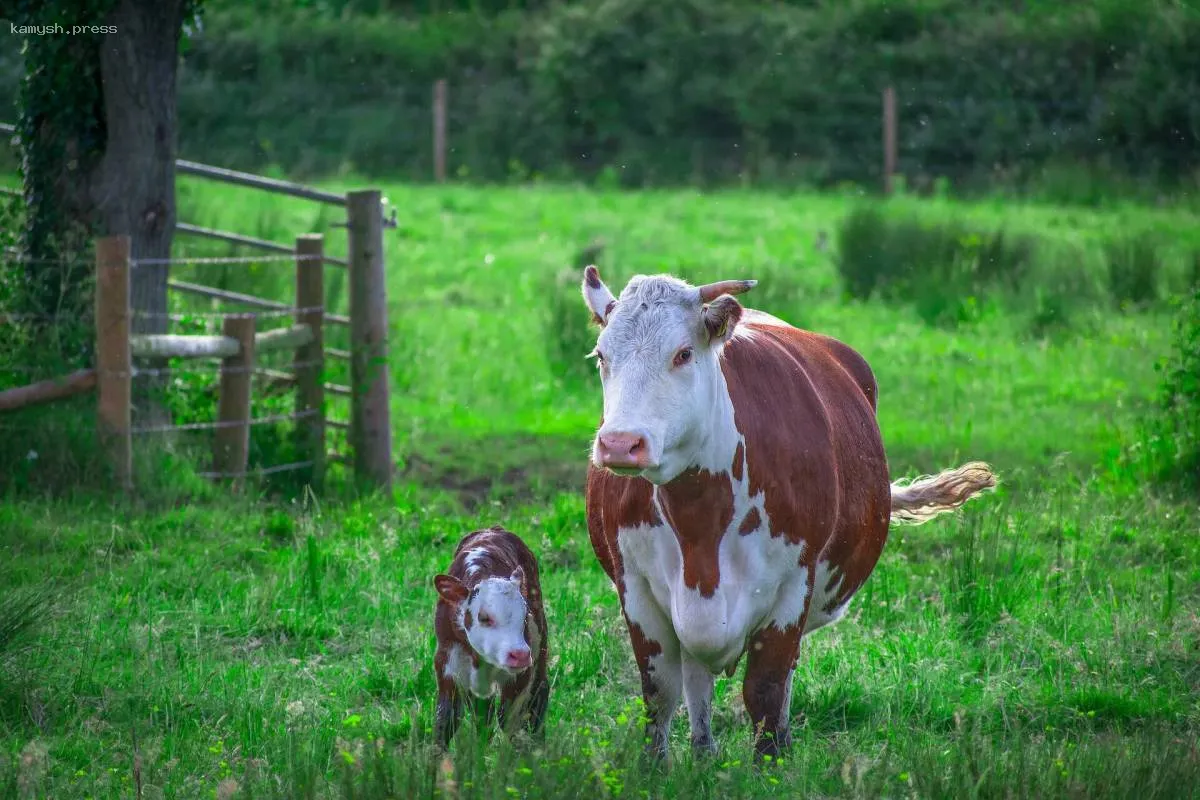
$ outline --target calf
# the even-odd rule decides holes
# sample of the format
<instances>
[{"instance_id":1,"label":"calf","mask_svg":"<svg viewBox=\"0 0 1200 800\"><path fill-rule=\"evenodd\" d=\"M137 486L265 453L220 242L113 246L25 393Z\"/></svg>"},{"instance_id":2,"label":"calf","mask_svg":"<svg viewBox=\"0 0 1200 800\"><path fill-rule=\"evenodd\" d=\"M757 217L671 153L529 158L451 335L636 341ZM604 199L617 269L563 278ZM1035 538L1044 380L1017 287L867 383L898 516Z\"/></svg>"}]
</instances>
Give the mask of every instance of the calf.
<instances>
[{"instance_id":1,"label":"calf","mask_svg":"<svg viewBox=\"0 0 1200 800\"><path fill-rule=\"evenodd\" d=\"M540 734L548 701L547 660L547 628L542 602L537 559L519 537L499 526L468 533L459 543L447 574L436 575L434 582L439 596L435 616L437 646L434 660L438 690L435 737L443 748L447 748L457 729L465 693L486 701L489 719L495 711L495 697L499 696L499 723L506 730L511 722L524 718L531 732Z\"/></svg>"}]
</instances>

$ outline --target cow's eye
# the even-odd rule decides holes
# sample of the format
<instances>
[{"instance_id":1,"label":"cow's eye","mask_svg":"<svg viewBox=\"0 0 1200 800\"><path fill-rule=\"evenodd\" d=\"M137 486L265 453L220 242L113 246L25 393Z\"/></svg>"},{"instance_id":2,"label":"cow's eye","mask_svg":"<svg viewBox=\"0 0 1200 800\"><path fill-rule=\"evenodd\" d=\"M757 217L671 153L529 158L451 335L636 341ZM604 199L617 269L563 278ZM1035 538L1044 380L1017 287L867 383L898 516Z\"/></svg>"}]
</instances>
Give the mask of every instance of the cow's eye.
<instances>
[{"instance_id":1,"label":"cow's eye","mask_svg":"<svg viewBox=\"0 0 1200 800\"><path fill-rule=\"evenodd\" d=\"M674 367L682 366L691 362L693 355L693 349L690 347L686 347L679 350L674 357Z\"/></svg>"},{"instance_id":2,"label":"cow's eye","mask_svg":"<svg viewBox=\"0 0 1200 800\"><path fill-rule=\"evenodd\" d=\"M479 620L480 624L486 627L490 627L494 624L494 620L490 615L485 612L481 612L479 615Z\"/></svg>"}]
</instances>

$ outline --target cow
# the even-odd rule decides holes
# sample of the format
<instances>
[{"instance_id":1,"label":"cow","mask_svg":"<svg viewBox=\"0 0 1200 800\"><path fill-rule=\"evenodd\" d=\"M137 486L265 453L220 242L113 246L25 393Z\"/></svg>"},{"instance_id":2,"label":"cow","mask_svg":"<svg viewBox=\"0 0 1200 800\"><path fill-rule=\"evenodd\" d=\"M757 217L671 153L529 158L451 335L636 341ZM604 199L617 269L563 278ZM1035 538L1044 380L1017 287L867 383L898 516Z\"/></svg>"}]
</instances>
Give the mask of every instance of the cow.
<instances>
[{"instance_id":1,"label":"cow","mask_svg":"<svg viewBox=\"0 0 1200 800\"><path fill-rule=\"evenodd\" d=\"M876 417L877 384L864 357L837 339L797 328L773 316L742 306L734 296L752 289L756 280L727 280L695 287L669 275L635 275L615 298L594 265L585 268L581 292L599 330L594 351L602 386L603 411L592 445L586 480L586 521L593 550L616 589L642 683L648 749L665 758L669 728L682 694L689 718L692 748L699 754L715 753L710 709L716 675L730 676L746 655L742 695L754 732L756 758L778 757L790 744L789 714L792 678L802 637L841 618L878 561L892 522L921 523L955 508L997 484L990 466L979 461L910 482L892 482Z\"/></svg>"},{"instance_id":2,"label":"cow","mask_svg":"<svg viewBox=\"0 0 1200 800\"><path fill-rule=\"evenodd\" d=\"M547 669L548 631L542 600L537 559L520 537L498 525L469 533L460 540L447 573L435 575L434 583L438 596L435 613L436 648L434 662L438 691L434 737L442 749L448 748L458 726L466 696L483 700L489 719L497 716L502 729L512 730L523 719L532 734L541 733L549 697Z\"/></svg>"}]
</instances>

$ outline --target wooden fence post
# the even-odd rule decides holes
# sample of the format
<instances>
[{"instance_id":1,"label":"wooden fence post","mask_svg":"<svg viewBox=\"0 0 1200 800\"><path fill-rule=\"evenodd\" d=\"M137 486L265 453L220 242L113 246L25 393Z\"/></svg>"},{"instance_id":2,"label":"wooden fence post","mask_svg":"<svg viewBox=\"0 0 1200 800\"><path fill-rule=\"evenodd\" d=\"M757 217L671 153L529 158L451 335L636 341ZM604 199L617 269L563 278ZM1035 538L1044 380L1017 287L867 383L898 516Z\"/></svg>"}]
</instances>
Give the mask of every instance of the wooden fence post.
<instances>
[{"instance_id":1,"label":"wooden fence post","mask_svg":"<svg viewBox=\"0 0 1200 800\"><path fill-rule=\"evenodd\" d=\"M381 194L379 190L372 189L347 193L349 245L352 410L350 439L357 477L389 492L392 484L392 447L389 402L389 372L387 358L387 303L384 260Z\"/></svg>"},{"instance_id":2,"label":"wooden fence post","mask_svg":"<svg viewBox=\"0 0 1200 800\"><path fill-rule=\"evenodd\" d=\"M893 177L896 171L897 159L897 125L895 87L889 86L884 89L883 96L883 187L885 196L891 196L893 192Z\"/></svg>"},{"instance_id":3,"label":"wooden fence post","mask_svg":"<svg viewBox=\"0 0 1200 800\"><path fill-rule=\"evenodd\" d=\"M433 130L434 164L435 180L440 183L446 182L446 126L447 104L447 85L445 79L439 79L434 83L433 100Z\"/></svg>"},{"instance_id":4,"label":"wooden fence post","mask_svg":"<svg viewBox=\"0 0 1200 800\"><path fill-rule=\"evenodd\" d=\"M324 288L323 236L319 233L297 236L295 249L298 258L296 264L296 304L299 309L311 309L300 313L296 322L309 326L313 333L312 341L296 350L294 369L297 381L296 408L298 413L315 412L314 416L299 421L300 440L313 462L309 484L318 492L323 485L325 452L325 435L323 361L324 356L323 325L325 295Z\"/></svg>"},{"instance_id":5,"label":"wooden fence post","mask_svg":"<svg viewBox=\"0 0 1200 800\"><path fill-rule=\"evenodd\" d=\"M216 429L214 438L213 471L217 473L230 473L234 475L233 485L237 491L243 485L248 459L252 380L255 357L256 318L251 315L224 318L223 335L238 340L241 350L235 355L223 359L219 390L218 419L219 423L238 423Z\"/></svg>"},{"instance_id":6,"label":"wooden fence post","mask_svg":"<svg viewBox=\"0 0 1200 800\"><path fill-rule=\"evenodd\" d=\"M96 273L95 306L97 390L98 396L98 429L114 478L123 491L132 490L131 394L132 364L129 335L130 331L130 238L126 235L99 238L95 245Z\"/></svg>"}]
</instances>

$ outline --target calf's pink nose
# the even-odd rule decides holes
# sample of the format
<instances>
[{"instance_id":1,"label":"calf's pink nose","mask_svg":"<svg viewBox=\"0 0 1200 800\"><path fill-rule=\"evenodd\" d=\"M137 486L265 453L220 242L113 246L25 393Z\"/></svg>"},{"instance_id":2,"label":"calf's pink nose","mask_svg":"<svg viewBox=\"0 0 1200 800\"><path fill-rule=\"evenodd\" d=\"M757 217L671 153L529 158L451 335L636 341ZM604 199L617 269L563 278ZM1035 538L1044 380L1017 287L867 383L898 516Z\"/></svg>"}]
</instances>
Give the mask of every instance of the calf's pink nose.
<instances>
[{"instance_id":1,"label":"calf's pink nose","mask_svg":"<svg viewBox=\"0 0 1200 800\"><path fill-rule=\"evenodd\" d=\"M506 657L506 665L511 668L518 669L522 669L531 665L531 653L529 649L514 649L509 652Z\"/></svg>"},{"instance_id":2,"label":"calf's pink nose","mask_svg":"<svg viewBox=\"0 0 1200 800\"><path fill-rule=\"evenodd\" d=\"M601 434L598 438L598 453L602 465L620 467L640 467L646 465L647 449L645 439L640 435L628 433Z\"/></svg>"}]
</instances>

